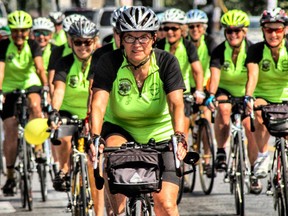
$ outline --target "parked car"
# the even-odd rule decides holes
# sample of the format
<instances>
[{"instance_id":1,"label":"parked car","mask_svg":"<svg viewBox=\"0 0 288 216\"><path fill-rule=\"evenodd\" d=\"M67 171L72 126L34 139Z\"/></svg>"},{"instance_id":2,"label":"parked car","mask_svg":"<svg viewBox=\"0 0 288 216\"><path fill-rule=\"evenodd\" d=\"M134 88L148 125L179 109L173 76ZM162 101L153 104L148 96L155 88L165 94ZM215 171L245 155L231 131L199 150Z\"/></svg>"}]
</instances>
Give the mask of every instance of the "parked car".
<instances>
[{"instance_id":1,"label":"parked car","mask_svg":"<svg viewBox=\"0 0 288 216\"><path fill-rule=\"evenodd\" d=\"M67 16L73 14L78 14L83 15L85 16L96 24L99 29L99 36L101 43L104 41L102 40L108 36L113 34L112 25L111 27L110 19L111 15L115 8L116 7L103 7L105 8L98 9L78 8L74 8L65 10L64 12L65 16Z\"/></svg>"}]
</instances>

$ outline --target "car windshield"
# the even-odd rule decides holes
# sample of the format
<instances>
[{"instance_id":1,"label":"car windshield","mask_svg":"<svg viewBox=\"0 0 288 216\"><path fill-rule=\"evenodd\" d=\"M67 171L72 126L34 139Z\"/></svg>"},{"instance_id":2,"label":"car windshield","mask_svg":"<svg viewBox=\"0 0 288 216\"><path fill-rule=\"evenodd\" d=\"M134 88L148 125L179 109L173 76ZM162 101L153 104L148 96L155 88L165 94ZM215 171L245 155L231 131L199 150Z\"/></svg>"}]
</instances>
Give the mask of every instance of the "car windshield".
<instances>
[{"instance_id":1,"label":"car windshield","mask_svg":"<svg viewBox=\"0 0 288 216\"><path fill-rule=\"evenodd\" d=\"M111 15L113 11L107 11L103 12L103 13L101 17L100 24L102 26L111 26L110 19Z\"/></svg>"}]
</instances>

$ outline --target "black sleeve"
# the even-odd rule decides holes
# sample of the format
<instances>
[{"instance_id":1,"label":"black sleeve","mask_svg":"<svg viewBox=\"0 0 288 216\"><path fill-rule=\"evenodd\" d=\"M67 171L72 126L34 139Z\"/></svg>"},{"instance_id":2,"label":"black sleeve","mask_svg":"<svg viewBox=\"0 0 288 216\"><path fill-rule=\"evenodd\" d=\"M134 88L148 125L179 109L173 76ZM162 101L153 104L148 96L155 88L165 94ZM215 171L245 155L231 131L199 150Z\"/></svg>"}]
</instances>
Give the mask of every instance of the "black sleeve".
<instances>
[{"instance_id":1,"label":"black sleeve","mask_svg":"<svg viewBox=\"0 0 288 216\"><path fill-rule=\"evenodd\" d=\"M156 42L156 46L155 47L159 49L164 50L165 48L166 39L164 38L162 39L161 39Z\"/></svg>"},{"instance_id":2,"label":"black sleeve","mask_svg":"<svg viewBox=\"0 0 288 216\"><path fill-rule=\"evenodd\" d=\"M167 52L157 49L155 49L155 53L157 61L159 68L160 77L164 84L164 90L167 94L175 90L181 89L185 89L185 86L181 72L178 60L175 56Z\"/></svg>"},{"instance_id":3,"label":"black sleeve","mask_svg":"<svg viewBox=\"0 0 288 216\"><path fill-rule=\"evenodd\" d=\"M56 64L55 67L55 73L53 81L53 84L56 81L61 81L65 83L66 83L66 78L68 74L70 71L72 65L74 61L74 59L73 54L69 54L71 55L68 55L59 59Z\"/></svg>"},{"instance_id":4,"label":"black sleeve","mask_svg":"<svg viewBox=\"0 0 288 216\"><path fill-rule=\"evenodd\" d=\"M65 46L63 45L61 46L57 46L53 48L50 56L48 66L47 71L52 70L56 69L55 68L55 66L57 62L62 56Z\"/></svg>"},{"instance_id":5,"label":"black sleeve","mask_svg":"<svg viewBox=\"0 0 288 216\"><path fill-rule=\"evenodd\" d=\"M123 61L123 57L122 53L120 49L111 52L109 52L100 57L97 64L95 67L93 83L92 88L97 88L105 90L109 92L110 92L113 86L113 83L116 78L117 73Z\"/></svg>"},{"instance_id":6,"label":"black sleeve","mask_svg":"<svg viewBox=\"0 0 288 216\"><path fill-rule=\"evenodd\" d=\"M0 48L1 46L0 53L0 60L1 62L5 62L6 54L8 47L10 43L10 40L8 39L4 39L6 40L1 40L0 43Z\"/></svg>"},{"instance_id":7,"label":"black sleeve","mask_svg":"<svg viewBox=\"0 0 288 216\"><path fill-rule=\"evenodd\" d=\"M185 46L188 57L188 60L190 64L196 61L199 61L198 52L197 54L197 49L191 41L184 39L183 40L184 46Z\"/></svg>"},{"instance_id":8,"label":"black sleeve","mask_svg":"<svg viewBox=\"0 0 288 216\"><path fill-rule=\"evenodd\" d=\"M248 50L246 59L245 64L246 66L249 63L254 63L258 64L261 60L263 58L264 42L260 42L255 44L254 44L249 47Z\"/></svg>"},{"instance_id":9,"label":"black sleeve","mask_svg":"<svg viewBox=\"0 0 288 216\"><path fill-rule=\"evenodd\" d=\"M89 71L87 79L93 79L94 73L95 69L96 71L96 66L100 57L106 53L111 52L109 51L113 51L113 45L114 44L110 43L108 44L107 44L99 48L93 53L91 62Z\"/></svg>"},{"instance_id":10,"label":"black sleeve","mask_svg":"<svg viewBox=\"0 0 288 216\"><path fill-rule=\"evenodd\" d=\"M215 67L220 69L224 62L224 56L225 46L225 42L223 42L215 48L212 52L210 62L210 67Z\"/></svg>"},{"instance_id":11,"label":"black sleeve","mask_svg":"<svg viewBox=\"0 0 288 216\"><path fill-rule=\"evenodd\" d=\"M28 39L28 43L30 47L33 59L38 56L42 56L42 51L40 46L38 42L34 40Z\"/></svg>"}]
</instances>

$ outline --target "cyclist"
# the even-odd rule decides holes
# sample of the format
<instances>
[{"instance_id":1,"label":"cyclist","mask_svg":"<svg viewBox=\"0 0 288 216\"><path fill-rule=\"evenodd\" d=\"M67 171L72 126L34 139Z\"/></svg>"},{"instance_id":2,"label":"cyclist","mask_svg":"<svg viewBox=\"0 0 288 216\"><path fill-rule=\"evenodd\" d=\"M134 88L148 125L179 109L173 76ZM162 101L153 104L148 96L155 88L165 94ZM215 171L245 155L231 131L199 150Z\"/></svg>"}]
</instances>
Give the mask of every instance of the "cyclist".
<instances>
[{"instance_id":1,"label":"cyclist","mask_svg":"<svg viewBox=\"0 0 288 216\"><path fill-rule=\"evenodd\" d=\"M68 31L69 36L68 39L73 53L61 58L56 64L54 80L54 87L55 87L52 99L52 105L53 109L49 114L48 123L52 129L58 128L55 124L57 117L66 117L70 118L74 115L76 115L81 119L85 119L87 112L88 89L89 85L88 74L92 56L96 48L98 37L98 29L94 23L86 19L80 19L73 23L72 23ZM66 181L69 173L69 161L71 150L71 136L67 136L59 138L61 145L55 146L57 157L59 160L60 170L53 181L53 186L56 191L66 191L68 186ZM95 185L94 179L91 183L91 190L94 202L98 201ZM101 216L104 212L97 212L98 205L94 204L96 214Z\"/></svg>"},{"instance_id":2,"label":"cyclist","mask_svg":"<svg viewBox=\"0 0 288 216\"><path fill-rule=\"evenodd\" d=\"M213 37L206 34L206 30L208 26L208 18L205 12L201 10L195 9L187 11L186 15L189 32L187 39L191 41L197 49L197 51L204 73L204 79L203 86L205 87L210 76L209 63L212 52L217 45ZM205 118L211 123L211 111L206 107L203 108ZM207 163L204 168L205 168L207 176L212 176L212 170L209 161ZM193 83L193 80L190 81ZM209 160L209 158L205 159Z\"/></svg>"},{"instance_id":3,"label":"cyclist","mask_svg":"<svg viewBox=\"0 0 288 216\"><path fill-rule=\"evenodd\" d=\"M32 17L27 13L20 10L16 10L8 15L8 25L11 30L11 37L0 41L0 93L5 96L5 101L1 115L3 121L5 134L4 141L4 152L6 160L7 172L7 180L2 190L5 195L13 195L16 184L14 176L14 166L17 154L17 142L18 124L15 115L15 106L17 99L17 95L13 94L13 91L17 89L25 89L29 92L28 96L29 115L30 119L42 117L41 107L40 105L41 99L40 95L42 88L42 84L45 91L49 91L45 68L44 69L41 48L34 40L29 40L29 33L32 26Z\"/></svg>"},{"instance_id":4,"label":"cyclist","mask_svg":"<svg viewBox=\"0 0 288 216\"><path fill-rule=\"evenodd\" d=\"M178 158L183 159L186 154L187 145L185 141L184 130L184 113L183 94L184 84L177 59L173 55L158 49L154 49L153 46L157 39L156 32L160 25L158 18L151 9L141 6L132 6L121 13L117 21L116 25L120 32L121 48L103 55L98 62L94 74L92 107L91 120L91 133L93 138L100 135L105 139L107 147L118 146L127 141L135 141L141 143L147 143L152 136L158 142L168 139L174 132L182 139L178 146ZM153 193L154 209L156 215L171 215L175 216L179 215L176 202L178 190L178 178L175 173L173 154L172 152L163 153L165 170L163 176L162 190L158 193ZM109 192L110 200L113 206L114 215L120 215L124 214L125 208L125 198L122 194L111 195ZM95 161L95 147L91 145L90 157Z\"/></svg>"},{"instance_id":5,"label":"cyclist","mask_svg":"<svg viewBox=\"0 0 288 216\"><path fill-rule=\"evenodd\" d=\"M251 42L247 40L246 36L247 32L247 27L251 24L248 15L243 11L234 9L227 12L221 17L221 23L224 28L224 33L226 40L216 47L212 53L210 62L211 80L209 87L209 97L205 103L212 112L216 110L214 102L215 98L218 100L224 100L228 99L228 95L232 95L234 97L245 97L245 87L247 79L247 69L245 65L246 54L248 49L251 45ZM217 108L217 114L216 114L214 127L215 131L215 136L217 143L216 166L217 171L227 171L226 154L225 149L226 145L229 141L231 104L227 103L221 103ZM250 119L243 116L243 124L248 142L248 155L250 155L251 150L251 146L253 146L255 141L250 130ZM262 188L261 182L252 173L250 177L251 185L251 193L255 193L257 194L261 192Z\"/></svg>"},{"instance_id":6,"label":"cyclist","mask_svg":"<svg viewBox=\"0 0 288 216\"><path fill-rule=\"evenodd\" d=\"M160 40L166 37L166 33L163 28L164 27L161 23L160 28L157 30L157 39ZM160 24L162 21L162 17L163 19L164 12L160 13L158 13L157 16L160 22Z\"/></svg>"},{"instance_id":7,"label":"cyclist","mask_svg":"<svg viewBox=\"0 0 288 216\"><path fill-rule=\"evenodd\" d=\"M69 40L67 42L60 46L53 49L51 54L50 57L48 66L47 70L48 72L48 76L50 91L51 95L52 95L54 90L53 81L54 76L55 72L55 65L60 58L68 55L72 53L72 50L68 42ZM66 35L66 38L70 37L69 36L68 32L71 25L73 23L79 20L80 19L86 20L87 19L85 16L77 14L73 14L64 18L63 23L63 29Z\"/></svg>"},{"instance_id":8,"label":"cyclist","mask_svg":"<svg viewBox=\"0 0 288 216\"><path fill-rule=\"evenodd\" d=\"M62 23L65 17L65 15L61 12L50 12L49 15L49 17L54 24L55 28L55 31L53 35L53 43L58 46L60 46L66 43L67 42L67 38L64 29L63 31L63 27Z\"/></svg>"},{"instance_id":9,"label":"cyclist","mask_svg":"<svg viewBox=\"0 0 288 216\"><path fill-rule=\"evenodd\" d=\"M250 47L247 54L246 64L248 71L248 79L246 87L246 94L247 100L252 98L252 96L256 96L255 106L262 105L269 103L276 103L280 104L288 100L288 94L287 90L288 86L288 80L286 75L288 71L285 65L288 59L287 51L288 49L288 44L285 38L285 29L288 19L287 14L280 8L273 8L275 9L263 11L260 19L260 23L264 37L264 41L258 43ZM251 162L254 166L254 174L259 178L264 178L267 176L270 160L268 152L268 142L270 135L265 126L262 124L263 120L261 116L261 111L256 111L255 116L255 131L253 134L255 140L257 141L253 147L253 151L250 152ZM248 100L247 111L249 114L252 110L251 103Z\"/></svg>"},{"instance_id":10,"label":"cyclist","mask_svg":"<svg viewBox=\"0 0 288 216\"><path fill-rule=\"evenodd\" d=\"M178 59L185 84L186 90L183 94L191 95L189 94L193 93L196 99L196 104L201 104L206 95L203 91L203 70L200 62L198 56L196 48L193 43L183 38L182 35L183 27L186 23L186 19L185 12L179 9L173 8L165 11L162 20L163 28L166 33L166 38L161 40L157 42L157 48L162 49L169 52L174 55ZM187 139L188 139L188 136L191 112L191 103L186 101L185 102L185 128L184 132ZM192 71L193 73L193 79L192 76ZM193 83L190 81L193 80ZM193 88L193 90L190 89Z\"/></svg>"}]
</instances>

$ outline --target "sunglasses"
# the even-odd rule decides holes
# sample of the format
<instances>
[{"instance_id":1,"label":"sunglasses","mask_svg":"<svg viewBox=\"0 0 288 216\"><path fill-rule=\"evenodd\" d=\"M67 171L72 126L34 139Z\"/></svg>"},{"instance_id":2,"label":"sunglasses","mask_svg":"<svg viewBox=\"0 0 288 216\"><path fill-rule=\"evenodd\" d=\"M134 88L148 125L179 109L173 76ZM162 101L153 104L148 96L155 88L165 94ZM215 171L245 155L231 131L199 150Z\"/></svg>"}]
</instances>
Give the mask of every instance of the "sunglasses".
<instances>
[{"instance_id":1,"label":"sunglasses","mask_svg":"<svg viewBox=\"0 0 288 216\"><path fill-rule=\"evenodd\" d=\"M237 34L243 30L239 28L234 28L236 29L226 29L226 34L232 34L233 32Z\"/></svg>"},{"instance_id":2,"label":"sunglasses","mask_svg":"<svg viewBox=\"0 0 288 216\"><path fill-rule=\"evenodd\" d=\"M157 30L159 31L164 31L164 27L163 29L162 27Z\"/></svg>"},{"instance_id":3,"label":"sunglasses","mask_svg":"<svg viewBox=\"0 0 288 216\"><path fill-rule=\"evenodd\" d=\"M84 43L84 46L89 46L93 44L93 40L87 40L83 41L79 40L74 40L73 42L75 46L79 47L83 45Z\"/></svg>"},{"instance_id":4,"label":"sunglasses","mask_svg":"<svg viewBox=\"0 0 288 216\"><path fill-rule=\"evenodd\" d=\"M34 31L33 33L35 37L40 37L41 35L46 36L48 36L52 33L48 31Z\"/></svg>"},{"instance_id":5,"label":"sunglasses","mask_svg":"<svg viewBox=\"0 0 288 216\"><path fill-rule=\"evenodd\" d=\"M191 25L187 26L190 28L188 29L200 28L202 26L199 24L195 25Z\"/></svg>"},{"instance_id":6,"label":"sunglasses","mask_svg":"<svg viewBox=\"0 0 288 216\"><path fill-rule=\"evenodd\" d=\"M174 32L180 29L179 27L169 27L165 26L164 28L163 26L163 30L167 32L170 30L172 30Z\"/></svg>"},{"instance_id":7,"label":"sunglasses","mask_svg":"<svg viewBox=\"0 0 288 216\"><path fill-rule=\"evenodd\" d=\"M24 33L25 33L29 31L29 29L11 29L11 33L21 33L19 32Z\"/></svg>"},{"instance_id":8,"label":"sunglasses","mask_svg":"<svg viewBox=\"0 0 288 216\"><path fill-rule=\"evenodd\" d=\"M272 34L274 32L277 34L283 33L284 29L284 28L279 27L281 28L273 28L265 27L264 30L266 33Z\"/></svg>"},{"instance_id":9,"label":"sunglasses","mask_svg":"<svg viewBox=\"0 0 288 216\"><path fill-rule=\"evenodd\" d=\"M133 44L138 40L140 44L145 44L152 38L147 35L144 35L139 37L135 37L128 35L123 38L123 39L126 43L131 44Z\"/></svg>"}]
</instances>

